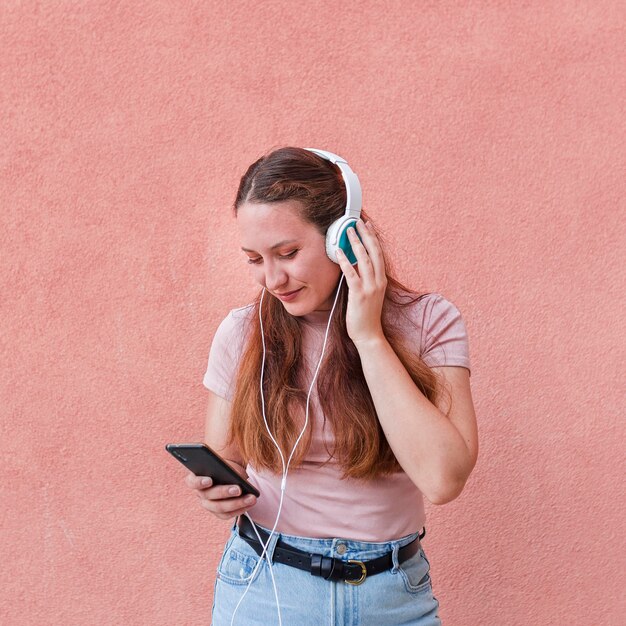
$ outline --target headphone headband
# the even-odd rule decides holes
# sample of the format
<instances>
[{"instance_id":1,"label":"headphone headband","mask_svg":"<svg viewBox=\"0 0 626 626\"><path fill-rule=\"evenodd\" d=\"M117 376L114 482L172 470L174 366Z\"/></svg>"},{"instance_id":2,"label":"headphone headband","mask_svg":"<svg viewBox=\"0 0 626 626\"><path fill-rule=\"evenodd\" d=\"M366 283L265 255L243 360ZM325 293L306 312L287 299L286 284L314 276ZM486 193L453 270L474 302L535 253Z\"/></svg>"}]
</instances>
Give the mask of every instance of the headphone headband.
<instances>
[{"instance_id":1,"label":"headphone headband","mask_svg":"<svg viewBox=\"0 0 626 626\"><path fill-rule=\"evenodd\" d=\"M362 206L362 189L358 177L352 170L345 159L333 153L319 149L305 148L307 150L314 153L338 166L340 170L345 184L347 200L346 203L345 217L351 217L359 220Z\"/></svg>"}]
</instances>

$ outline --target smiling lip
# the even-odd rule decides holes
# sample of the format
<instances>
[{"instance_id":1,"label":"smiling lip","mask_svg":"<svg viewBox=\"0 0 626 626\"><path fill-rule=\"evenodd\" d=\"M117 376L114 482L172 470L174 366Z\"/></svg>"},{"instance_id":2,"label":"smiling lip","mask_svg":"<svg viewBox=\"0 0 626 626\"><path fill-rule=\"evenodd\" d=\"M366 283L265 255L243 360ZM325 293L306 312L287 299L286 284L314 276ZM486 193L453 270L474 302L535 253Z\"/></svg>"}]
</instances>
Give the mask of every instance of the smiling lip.
<instances>
[{"instance_id":1,"label":"smiling lip","mask_svg":"<svg viewBox=\"0 0 626 626\"><path fill-rule=\"evenodd\" d=\"M302 288L299 289L291 292L287 292L283 294L275 294L276 296L282 300L291 300Z\"/></svg>"}]
</instances>

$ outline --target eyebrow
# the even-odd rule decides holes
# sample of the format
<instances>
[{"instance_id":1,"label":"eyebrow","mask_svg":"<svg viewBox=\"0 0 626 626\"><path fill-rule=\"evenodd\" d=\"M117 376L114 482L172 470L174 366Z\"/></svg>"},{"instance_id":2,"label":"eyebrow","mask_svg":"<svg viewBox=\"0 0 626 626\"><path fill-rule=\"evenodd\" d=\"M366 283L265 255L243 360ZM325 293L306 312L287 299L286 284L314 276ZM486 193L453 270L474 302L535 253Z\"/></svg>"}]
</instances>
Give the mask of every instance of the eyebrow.
<instances>
[{"instance_id":1,"label":"eyebrow","mask_svg":"<svg viewBox=\"0 0 626 626\"><path fill-rule=\"evenodd\" d=\"M284 240L282 241L277 243L269 249L273 250L282 246L293 243L296 243L297 240ZM242 247L241 249L246 252L254 252L256 251L252 250Z\"/></svg>"}]
</instances>

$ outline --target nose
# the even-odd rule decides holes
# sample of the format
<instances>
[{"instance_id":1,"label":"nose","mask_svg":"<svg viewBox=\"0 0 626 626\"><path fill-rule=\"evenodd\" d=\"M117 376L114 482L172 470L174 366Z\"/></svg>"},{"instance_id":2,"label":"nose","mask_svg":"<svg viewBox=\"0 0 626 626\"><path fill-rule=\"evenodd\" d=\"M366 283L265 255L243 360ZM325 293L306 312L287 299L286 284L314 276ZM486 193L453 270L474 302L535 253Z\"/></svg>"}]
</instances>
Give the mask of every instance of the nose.
<instances>
[{"instance_id":1,"label":"nose","mask_svg":"<svg viewBox=\"0 0 626 626\"><path fill-rule=\"evenodd\" d=\"M265 264L265 287L270 291L276 291L282 286L286 284L288 280L288 276L284 269L279 266L279 264L269 262Z\"/></svg>"}]
</instances>

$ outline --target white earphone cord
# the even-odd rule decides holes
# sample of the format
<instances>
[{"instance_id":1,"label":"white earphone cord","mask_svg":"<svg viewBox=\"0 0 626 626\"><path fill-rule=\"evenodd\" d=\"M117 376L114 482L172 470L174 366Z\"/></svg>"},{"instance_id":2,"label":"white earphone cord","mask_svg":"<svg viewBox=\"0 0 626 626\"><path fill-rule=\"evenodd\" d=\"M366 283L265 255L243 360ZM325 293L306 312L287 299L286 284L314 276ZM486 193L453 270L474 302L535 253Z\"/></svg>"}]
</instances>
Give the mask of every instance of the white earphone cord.
<instances>
[{"instance_id":1,"label":"white earphone cord","mask_svg":"<svg viewBox=\"0 0 626 626\"><path fill-rule=\"evenodd\" d=\"M265 426L272 441L278 450L281 460L282 467L281 492L277 516L266 543L262 541L256 526L248 514L243 513L251 522L255 533L262 546L263 550L257 563L249 577L248 585L236 606L231 619L231 626L234 626L235 614L248 591L258 568L262 562L279 520L282 508L286 486L286 479L290 463L299 442L307 428L309 416L309 406L310 396L316 380L323 358L327 341L330 325L337 302L344 276L342 272L333 305L330 313L322 347L322 352L315 371L307 396L305 416L305 423L294 445L286 464L281 450L269 428L265 412L265 404L263 390L264 367L266 353L262 317L262 305L265 288L261 294L259 305L259 316L263 348L263 357L261 369L260 384L263 417ZM278 613L279 626L283 626L278 595L271 559L267 559L276 601Z\"/></svg>"}]
</instances>

